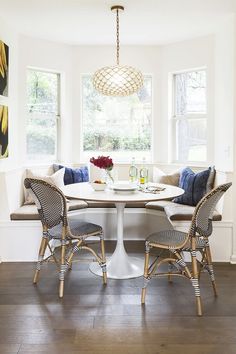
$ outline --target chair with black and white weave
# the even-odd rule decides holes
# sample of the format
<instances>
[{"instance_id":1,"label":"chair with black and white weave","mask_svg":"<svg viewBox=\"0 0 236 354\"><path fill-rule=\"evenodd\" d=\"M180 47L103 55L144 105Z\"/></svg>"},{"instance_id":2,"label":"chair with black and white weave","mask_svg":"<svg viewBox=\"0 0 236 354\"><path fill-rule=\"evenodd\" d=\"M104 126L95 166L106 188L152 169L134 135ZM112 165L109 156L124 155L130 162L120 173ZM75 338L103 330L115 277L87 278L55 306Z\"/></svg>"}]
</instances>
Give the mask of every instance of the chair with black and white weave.
<instances>
[{"instance_id":1,"label":"chair with black and white weave","mask_svg":"<svg viewBox=\"0 0 236 354\"><path fill-rule=\"evenodd\" d=\"M141 302L145 304L146 289L151 277L167 275L170 280L173 275L183 276L188 278L191 282L195 293L197 308L197 315L202 316L202 307L199 282L201 270L206 269L210 276L215 296L216 294L216 287L209 241L209 237L212 233L213 229L212 224L212 219L213 213L218 202L223 195L230 187L233 183L226 183L217 187L204 196L199 202L195 208L192 219L190 228L187 233L175 230L168 230L150 234L146 240L146 247L144 271L144 284L142 290ZM186 264L183 254L188 251L191 255L191 265ZM157 272L159 266L166 263L169 269L165 272ZM154 260L150 264L150 257L152 251L156 252ZM196 257L200 255L199 259Z\"/></svg>"},{"instance_id":2,"label":"chair with black and white weave","mask_svg":"<svg viewBox=\"0 0 236 354\"><path fill-rule=\"evenodd\" d=\"M91 252L95 259L101 266L103 274L103 282L105 285L107 280L106 265L105 250L103 234L103 230L101 226L92 223L81 221L74 217L72 218L67 216L67 204L66 199L62 191L55 186L39 179L26 178L24 181L25 188L29 190L35 201L42 225L43 231L36 270L33 281L36 285L42 264L45 260L45 252L48 247L51 256L57 264L59 272L59 297L63 298L64 288L64 281L67 270L71 268L72 261L74 253L83 249ZM101 256L99 256L86 240L91 237L97 237L101 247ZM50 240L57 240L60 245L60 256L57 258L50 244Z\"/></svg>"}]
</instances>

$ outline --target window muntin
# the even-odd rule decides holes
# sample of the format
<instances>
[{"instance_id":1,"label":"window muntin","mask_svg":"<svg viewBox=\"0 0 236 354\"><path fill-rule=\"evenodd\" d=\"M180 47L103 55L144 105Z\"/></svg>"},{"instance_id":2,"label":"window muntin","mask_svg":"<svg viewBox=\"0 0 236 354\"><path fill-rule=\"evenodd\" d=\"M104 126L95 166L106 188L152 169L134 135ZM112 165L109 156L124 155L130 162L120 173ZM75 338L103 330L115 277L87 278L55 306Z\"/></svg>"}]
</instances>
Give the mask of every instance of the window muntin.
<instances>
[{"instance_id":1,"label":"window muntin","mask_svg":"<svg viewBox=\"0 0 236 354\"><path fill-rule=\"evenodd\" d=\"M133 156L138 160L142 160L143 157L150 161L151 159L151 130L152 104L152 80L151 76L145 76L144 81L144 85L142 89L133 95L124 97L116 97L104 96L100 94L94 89L92 84L91 75L83 75L82 80L82 155L85 160L94 155L103 154L110 155L118 161L130 161Z\"/></svg>"},{"instance_id":2,"label":"window muntin","mask_svg":"<svg viewBox=\"0 0 236 354\"><path fill-rule=\"evenodd\" d=\"M39 70L28 69L27 74L27 124L26 128L27 146L27 155L28 159L43 160L55 160L57 156L58 126L59 120L59 103L60 81L60 75L56 73L47 72Z\"/></svg>"},{"instance_id":3,"label":"window muntin","mask_svg":"<svg viewBox=\"0 0 236 354\"><path fill-rule=\"evenodd\" d=\"M175 74L174 77L174 112L172 120L173 134L173 160L180 162L207 162L207 107L206 92L207 88L206 83L206 70L196 70L187 72Z\"/></svg>"}]
</instances>

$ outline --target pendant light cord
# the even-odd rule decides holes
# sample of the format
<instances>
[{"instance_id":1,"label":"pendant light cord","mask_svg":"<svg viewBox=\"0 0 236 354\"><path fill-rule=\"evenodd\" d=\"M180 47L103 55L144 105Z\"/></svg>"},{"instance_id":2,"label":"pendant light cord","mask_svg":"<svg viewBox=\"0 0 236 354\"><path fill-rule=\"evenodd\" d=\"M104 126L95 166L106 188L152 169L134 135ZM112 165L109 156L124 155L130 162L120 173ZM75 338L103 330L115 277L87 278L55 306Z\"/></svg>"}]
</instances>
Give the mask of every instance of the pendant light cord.
<instances>
[{"instance_id":1,"label":"pendant light cord","mask_svg":"<svg viewBox=\"0 0 236 354\"><path fill-rule=\"evenodd\" d=\"M116 12L116 32L117 42L117 46L116 57L117 65L119 65L119 52L120 48L119 37L119 10L117 7Z\"/></svg>"}]
</instances>

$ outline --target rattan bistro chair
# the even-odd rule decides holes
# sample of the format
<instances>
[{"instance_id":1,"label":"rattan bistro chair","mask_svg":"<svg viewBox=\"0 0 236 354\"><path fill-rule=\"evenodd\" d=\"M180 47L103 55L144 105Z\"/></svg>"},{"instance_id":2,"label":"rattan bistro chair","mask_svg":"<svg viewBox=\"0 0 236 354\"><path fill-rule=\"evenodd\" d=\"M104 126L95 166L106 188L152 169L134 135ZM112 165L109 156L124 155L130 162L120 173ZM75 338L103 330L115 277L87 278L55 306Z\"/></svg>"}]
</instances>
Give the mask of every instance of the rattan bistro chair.
<instances>
[{"instance_id":1,"label":"rattan bistro chair","mask_svg":"<svg viewBox=\"0 0 236 354\"><path fill-rule=\"evenodd\" d=\"M48 246L51 255L57 264L59 269L59 297L63 297L65 272L71 268L72 260L74 253L82 249L90 251L102 268L104 285L107 280L106 268L105 249L104 244L103 231L101 226L91 223L81 221L67 217L67 207L66 199L62 191L55 186L41 180L37 179L26 178L24 181L25 186L30 192L34 198L43 228L43 234L39 251L39 255L36 269L33 281L36 285L42 264L45 260L45 252ZM96 236L99 238L101 245L101 257L86 243L87 238L92 237ZM57 258L50 244L50 240L59 240L61 247L59 261Z\"/></svg>"},{"instance_id":2,"label":"rattan bistro chair","mask_svg":"<svg viewBox=\"0 0 236 354\"><path fill-rule=\"evenodd\" d=\"M204 196L195 208L189 231L186 233L174 230L167 230L151 234L146 240L146 247L144 271L144 285L143 285L141 301L144 305L145 300L147 284L152 277L166 275L170 280L172 275L179 275L187 277L191 282L195 293L197 308L197 315L202 316L202 308L199 283L200 273L203 269L207 270L210 276L215 295L217 295L210 248L208 239L212 232L212 215L219 200L232 184L231 182L217 187ZM183 257L185 251L191 253L191 268L187 265ZM167 263L169 267L168 272L157 272L158 267L163 263ZM153 249L156 253L154 261L149 266L150 260L150 251ZM199 252L200 259L197 258Z\"/></svg>"}]
</instances>

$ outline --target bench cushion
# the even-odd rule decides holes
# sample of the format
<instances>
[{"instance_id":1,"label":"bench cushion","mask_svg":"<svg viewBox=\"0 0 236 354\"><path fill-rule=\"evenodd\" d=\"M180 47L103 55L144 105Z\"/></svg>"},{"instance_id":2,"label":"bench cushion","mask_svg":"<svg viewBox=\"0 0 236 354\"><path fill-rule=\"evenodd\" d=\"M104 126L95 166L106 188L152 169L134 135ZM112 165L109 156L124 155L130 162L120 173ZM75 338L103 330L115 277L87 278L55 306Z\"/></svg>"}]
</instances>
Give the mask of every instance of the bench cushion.
<instances>
[{"instance_id":1,"label":"bench cushion","mask_svg":"<svg viewBox=\"0 0 236 354\"><path fill-rule=\"evenodd\" d=\"M87 202L89 207L92 208L115 208L115 204L110 202L106 202L86 201ZM146 204L145 202L138 202L136 203L127 203L125 207L128 208L144 208Z\"/></svg>"},{"instance_id":2,"label":"bench cushion","mask_svg":"<svg viewBox=\"0 0 236 354\"><path fill-rule=\"evenodd\" d=\"M165 211L165 206L167 206L170 202L165 200L161 200L161 201L148 202L145 207L148 209L151 209L161 211Z\"/></svg>"},{"instance_id":3,"label":"bench cushion","mask_svg":"<svg viewBox=\"0 0 236 354\"><path fill-rule=\"evenodd\" d=\"M88 207L93 208L111 208L115 207L114 203L108 202L103 202L97 201L99 202L93 201L86 201L88 205Z\"/></svg>"},{"instance_id":4,"label":"bench cushion","mask_svg":"<svg viewBox=\"0 0 236 354\"><path fill-rule=\"evenodd\" d=\"M70 211L82 209L87 208L88 206L87 202L81 200L73 199L69 199L68 204L67 202L68 210L69 211Z\"/></svg>"},{"instance_id":5,"label":"bench cushion","mask_svg":"<svg viewBox=\"0 0 236 354\"><path fill-rule=\"evenodd\" d=\"M39 220L39 215L35 204L30 204L32 205L24 205L19 208L14 212L10 215L11 220ZM67 203L68 209L68 211L83 209L88 207L88 205L86 202L78 200L71 200Z\"/></svg>"},{"instance_id":6,"label":"bench cushion","mask_svg":"<svg viewBox=\"0 0 236 354\"><path fill-rule=\"evenodd\" d=\"M169 201L158 201L154 202L150 202L146 204L142 202L136 203L131 203L126 205L126 207L131 208L144 208L156 210L160 211L165 212L168 218L173 221L191 221L192 217L195 207L179 204ZM39 215L37 209L35 205L23 205L10 215L11 220L39 220ZM74 199L70 199L68 203L68 211L83 209L88 207L95 208L113 208L115 207L114 203L95 202L89 201L86 202ZM219 213L215 211L213 215L213 221L219 221L223 218Z\"/></svg>"},{"instance_id":7,"label":"bench cushion","mask_svg":"<svg viewBox=\"0 0 236 354\"><path fill-rule=\"evenodd\" d=\"M156 202L150 202L146 204L146 208L165 212L168 218L172 221L191 221L192 217L195 207L187 205L179 204L169 201L158 201ZM222 217L216 210L213 215L213 220L216 221L221 221Z\"/></svg>"},{"instance_id":8,"label":"bench cushion","mask_svg":"<svg viewBox=\"0 0 236 354\"><path fill-rule=\"evenodd\" d=\"M39 215L35 204L31 204L27 205L24 205L19 208L14 212L10 214L11 221L12 220L39 220Z\"/></svg>"}]
</instances>

